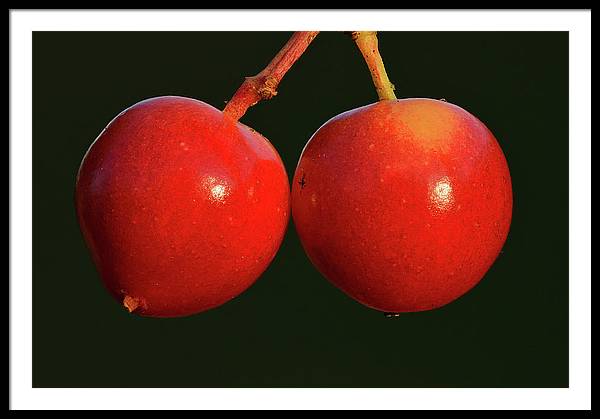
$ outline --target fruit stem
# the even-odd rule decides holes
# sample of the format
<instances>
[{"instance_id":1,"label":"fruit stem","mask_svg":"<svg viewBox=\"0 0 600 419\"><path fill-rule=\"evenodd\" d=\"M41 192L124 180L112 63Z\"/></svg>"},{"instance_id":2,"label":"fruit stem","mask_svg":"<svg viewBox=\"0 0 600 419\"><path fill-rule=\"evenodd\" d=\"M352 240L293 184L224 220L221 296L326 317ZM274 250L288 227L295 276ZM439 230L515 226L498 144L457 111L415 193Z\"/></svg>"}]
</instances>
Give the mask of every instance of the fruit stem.
<instances>
[{"instance_id":1,"label":"fruit stem","mask_svg":"<svg viewBox=\"0 0 600 419\"><path fill-rule=\"evenodd\" d=\"M386 72L384 64L378 48L378 40L376 31L356 31L351 33L352 38L362 54L371 74L379 100L392 100L396 99L394 92L395 87L390 81Z\"/></svg>"},{"instance_id":2,"label":"fruit stem","mask_svg":"<svg viewBox=\"0 0 600 419\"><path fill-rule=\"evenodd\" d=\"M278 94L276 90L280 82L286 73L304 52L319 32L317 31L304 32L300 31L293 34L289 40L265 68L255 76L247 77L224 108L223 112L238 121L246 112L248 108L263 100L267 100Z\"/></svg>"}]
</instances>

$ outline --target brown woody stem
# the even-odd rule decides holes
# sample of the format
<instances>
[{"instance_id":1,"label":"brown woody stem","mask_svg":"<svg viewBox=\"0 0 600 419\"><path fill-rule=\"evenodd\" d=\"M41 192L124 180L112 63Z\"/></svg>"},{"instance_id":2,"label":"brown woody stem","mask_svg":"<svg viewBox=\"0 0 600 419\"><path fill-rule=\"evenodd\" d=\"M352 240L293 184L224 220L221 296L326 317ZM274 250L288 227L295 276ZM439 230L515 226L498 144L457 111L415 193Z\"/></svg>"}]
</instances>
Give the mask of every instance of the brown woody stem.
<instances>
[{"instance_id":1,"label":"brown woody stem","mask_svg":"<svg viewBox=\"0 0 600 419\"><path fill-rule=\"evenodd\" d=\"M394 92L394 86L390 81L386 72L378 47L377 31L357 31L351 33L352 38L361 52L370 71L379 99L380 100L392 100L396 99Z\"/></svg>"},{"instance_id":2,"label":"brown woody stem","mask_svg":"<svg viewBox=\"0 0 600 419\"><path fill-rule=\"evenodd\" d=\"M271 61L264 70L252 77L247 77L224 108L223 112L238 121L246 112L248 108L263 100L268 100L277 94L277 87L284 76L291 67L297 61L317 35L319 31L312 31L310 32L295 32L284 46L279 52Z\"/></svg>"}]
</instances>

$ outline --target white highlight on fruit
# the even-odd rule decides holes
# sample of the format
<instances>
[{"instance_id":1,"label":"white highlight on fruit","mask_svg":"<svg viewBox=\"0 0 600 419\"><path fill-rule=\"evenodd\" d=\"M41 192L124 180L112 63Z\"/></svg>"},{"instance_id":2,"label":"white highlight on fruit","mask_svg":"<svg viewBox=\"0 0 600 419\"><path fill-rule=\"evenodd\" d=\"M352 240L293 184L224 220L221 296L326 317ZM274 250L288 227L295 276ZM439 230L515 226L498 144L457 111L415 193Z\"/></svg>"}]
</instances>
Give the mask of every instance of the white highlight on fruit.
<instances>
[{"instance_id":1,"label":"white highlight on fruit","mask_svg":"<svg viewBox=\"0 0 600 419\"><path fill-rule=\"evenodd\" d=\"M211 176L206 176L202 182L203 186L209 193L209 198L213 201L223 203L230 194L230 187L224 179L219 179L215 177Z\"/></svg>"},{"instance_id":2,"label":"white highlight on fruit","mask_svg":"<svg viewBox=\"0 0 600 419\"><path fill-rule=\"evenodd\" d=\"M223 185L216 185L211 188L211 192L214 199L219 201L223 201L226 195L226 187Z\"/></svg>"},{"instance_id":3,"label":"white highlight on fruit","mask_svg":"<svg viewBox=\"0 0 600 419\"><path fill-rule=\"evenodd\" d=\"M442 178L432 183L430 190L430 200L434 207L438 210L447 210L451 208L454 202L454 198L452 185L448 177L442 177Z\"/></svg>"}]
</instances>

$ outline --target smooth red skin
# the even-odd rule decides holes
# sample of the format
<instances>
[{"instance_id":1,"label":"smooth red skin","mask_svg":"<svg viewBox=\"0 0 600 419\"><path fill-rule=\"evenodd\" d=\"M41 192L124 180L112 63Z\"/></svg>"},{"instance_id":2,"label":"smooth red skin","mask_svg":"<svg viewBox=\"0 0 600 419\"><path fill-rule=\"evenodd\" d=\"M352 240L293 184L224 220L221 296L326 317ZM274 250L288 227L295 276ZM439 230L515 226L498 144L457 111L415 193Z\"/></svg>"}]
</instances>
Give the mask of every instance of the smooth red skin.
<instances>
[{"instance_id":1,"label":"smooth red skin","mask_svg":"<svg viewBox=\"0 0 600 419\"><path fill-rule=\"evenodd\" d=\"M498 256L508 234L512 211L512 188L507 162L494 136L478 119L459 107L446 102L428 99L405 99L379 102L340 114L323 125L312 137L302 153L292 184L292 215L301 241L310 259L324 276L354 299L377 310L396 313L429 310L445 305L467 292L479 282Z\"/></svg>"},{"instance_id":2,"label":"smooth red skin","mask_svg":"<svg viewBox=\"0 0 600 419\"><path fill-rule=\"evenodd\" d=\"M266 139L246 126L231 119L212 106L193 99L178 97L159 97L140 102L124 111L109 124L89 149L80 167L76 188L76 208L81 229L103 281L112 295L121 302L127 296L140 300L140 305L134 312L145 316L170 317L190 315L221 305L246 290L266 269L280 246L289 218L289 182L279 154Z\"/></svg>"}]
</instances>

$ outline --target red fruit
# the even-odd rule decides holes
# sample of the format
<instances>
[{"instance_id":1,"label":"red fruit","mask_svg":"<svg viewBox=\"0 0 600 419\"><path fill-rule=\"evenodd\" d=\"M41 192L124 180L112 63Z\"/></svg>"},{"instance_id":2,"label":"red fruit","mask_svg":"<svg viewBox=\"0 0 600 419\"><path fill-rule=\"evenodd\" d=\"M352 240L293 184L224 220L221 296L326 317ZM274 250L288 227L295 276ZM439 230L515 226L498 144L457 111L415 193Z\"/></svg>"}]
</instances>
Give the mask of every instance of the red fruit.
<instances>
[{"instance_id":1,"label":"red fruit","mask_svg":"<svg viewBox=\"0 0 600 419\"><path fill-rule=\"evenodd\" d=\"M296 171L292 188L292 215L302 243L310 259L326 278L356 300L378 310L395 313L428 310L442 306L458 298L479 282L497 257L507 237L512 214L512 193L510 175L505 158L494 136L478 119L459 107L442 101L427 99L406 99L383 101L346 112L331 119L316 132L305 147Z\"/></svg>"},{"instance_id":2,"label":"red fruit","mask_svg":"<svg viewBox=\"0 0 600 419\"><path fill-rule=\"evenodd\" d=\"M284 167L276 151L264 137L206 103L183 97L159 97L140 102L124 111L109 124L88 150L79 169L76 188L76 208L81 229L103 281L112 295L130 310L145 316L162 317L185 316L219 306L247 289L267 267L278 250L288 221L289 201L289 184Z\"/></svg>"}]
</instances>

